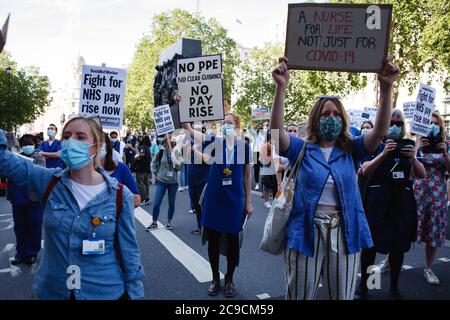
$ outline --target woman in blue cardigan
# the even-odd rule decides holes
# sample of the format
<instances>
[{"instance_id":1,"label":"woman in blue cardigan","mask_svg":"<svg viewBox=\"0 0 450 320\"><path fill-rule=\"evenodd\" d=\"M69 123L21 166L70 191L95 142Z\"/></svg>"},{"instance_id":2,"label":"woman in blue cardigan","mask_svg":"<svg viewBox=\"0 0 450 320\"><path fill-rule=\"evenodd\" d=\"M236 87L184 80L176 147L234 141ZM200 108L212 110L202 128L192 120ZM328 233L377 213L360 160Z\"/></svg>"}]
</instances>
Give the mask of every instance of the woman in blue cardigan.
<instances>
[{"instance_id":1,"label":"woman in blue cardigan","mask_svg":"<svg viewBox=\"0 0 450 320\"><path fill-rule=\"evenodd\" d=\"M350 133L348 116L339 98L332 96L319 97L309 116L307 130L307 146L304 140L287 134L284 129L284 108L285 94L289 79L287 58L279 58L279 64L273 72L273 77L277 84L271 119L272 134L279 134L278 146L280 155L288 158L293 166L302 149L306 149L297 178L292 210L287 230L287 241L285 253L286 299L314 299L322 276L324 299L353 300L361 249L373 246L356 179L355 162L375 151L388 129L391 115L391 99L393 83L398 78L399 70L387 59L381 72L378 76L380 84L380 100L375 127L368 133L353 139Z\"/></svg>"}]
</instances>

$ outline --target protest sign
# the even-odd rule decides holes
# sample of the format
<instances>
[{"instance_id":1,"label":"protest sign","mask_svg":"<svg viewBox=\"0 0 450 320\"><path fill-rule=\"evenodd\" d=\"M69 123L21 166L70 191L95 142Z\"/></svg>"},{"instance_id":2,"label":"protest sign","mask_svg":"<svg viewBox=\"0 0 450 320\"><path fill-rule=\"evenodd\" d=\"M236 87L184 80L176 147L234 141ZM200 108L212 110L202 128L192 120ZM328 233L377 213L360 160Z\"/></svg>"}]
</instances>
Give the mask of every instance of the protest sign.
<instances>
[{"instance_id":1,"label":"protest sign","mask_svg":"<svg viewBox=\"0 0 450 320\"><path fill-rule=\"evenodd\" d=\"M285 55L288 59L288 65L289 69L319 70L361 72L378 72L382 70L383 61L387 55L391 25L392 5L346 4L324 4L306 3L304 4L289 4L285 51Z\"/></svg>"},{"instance_id":2,"label":"protest sign","mask_svg":"<svg viewBox=\"0 0 450 320\"><path fill-rule=\"evenodd\" d=\"M271 110L267 107L260 107L252 109L252 113L251 118L253 120L270 120L271 116Z\"/></svg>"},{"instance_id":3,"label":"protest sign","mask_svg":"<svg viewBox=\"0 0 450 320\"><path fill-rule=\"evenodd\" d=\"M416 106L416 102L407 102L403 104L403 112L406 120L412 120L414 115L414 113Z\"/></svg>"},{"instance_id":4,"label":"protest sign","mask_svg":"<svg viewBox=\"0 0 450 320\"><path fill-rule=\"evenodd\" d=\"M367 121L371 121L374 125L376 117L377 109L376 107L365 107L361 115L361 118L362 122Z\"/></svg>"},{"instance_id":5,"label":"protest sign","mask_svg":"<svg viewBox=\"0 0 450 320\"><path fill-rule=\"evenodd\" d=\"M361 110L352 109L347 111L349 116L350 124L351 127L358 128L358 129L360 128L362 124L362 120L361 116L363 111Z\"/></svg>"},{"instance_id":6,"label":"protest sign","mask_svg":"<svg viewBox=\"0 0 450 320\"><path fill-rule=\"evenodd\" d=\"M102 127L108 129L120 130L123 122L123 112L125 91L126 79L126 70L122 69L84 65L82 71L80 98L79 113L86 116L99 116Z\"/></svg>"},{"instance_id":7,"label":"protest sign","mask_svg":"<svg viewBox=\"0 0 450 320\"><path fill-rule=\"evenodd\" d=\"M0 53L1 53L6 43L7 37L8 26L9 24L10 14L8 14L8 16L1 30L0 31Z\"/></svg>"},{"instance_id":8,"label":"protest sign","mask_svg":"<svg viewBox=\"0 0 450 320\"><path fill-rule=\"evenodd\" d=\"M415 108L411 126L411 133L423 136L427 136L428 130L431 123L432 114L435 104L435 89L430 86L421 83L416 101L416 108Z\"/></svg>"},{"instance_id":9,"label":"protest sign","mask_svg":"<svg viewBox=\"0 0 450 320\"><path fill-rule=\"evenodd\" d=\"M223 87L222 74L222 62L221 55L212 55L210 56L204 56L196 58L180 59L177 62L177 75L178 91L182 99L179 105L180 122L183 123L197 121L205 121L220 120L224 119Z\"/></svg>"},{"instance_id":10,"label":"protest sign","mask_svg":"<svg viewBox=\"0 0 450 320\"><path fill-rule=\"evenodd\" d=\"M171 110L169 105L162 105L164 106L159 106L154 108L154 113L153 113L155 125L157 133L158 136L173 132L175 129L171 113Z\"/></svg>"}]
</instances>

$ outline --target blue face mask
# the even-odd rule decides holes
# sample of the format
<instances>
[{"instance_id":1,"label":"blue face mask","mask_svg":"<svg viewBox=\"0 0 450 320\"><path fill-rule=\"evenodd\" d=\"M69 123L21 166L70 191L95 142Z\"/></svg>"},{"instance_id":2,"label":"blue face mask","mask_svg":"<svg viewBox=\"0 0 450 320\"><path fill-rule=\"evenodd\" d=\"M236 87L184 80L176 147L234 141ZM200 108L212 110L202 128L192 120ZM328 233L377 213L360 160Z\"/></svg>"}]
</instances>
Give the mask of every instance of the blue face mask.
<instances>
[{"instance_id":1,"label":"blue face mask","mask_svg":"<svg viewBox=\"0 0 450 320\"><path fill-rule=\"evenodd\" d=\"M387 134L387 138L394 139L398 139L400 137L401 131L401 127L396 127L398 126L394 125L390 127L389 128Z\"/></svg>"},{"instance_id":2,"label":"blue face mask","mask_svg":"<svg viewBox=\"0 0 450 320\"><path fill-rule=\"evenodd\" d=\"M82 168L88 165L95 155L91 156L89 152L89 148L94 145L88 145L90 144L77 140L73 139L69 139L62 142L62 148L60 152L60 156L69 169L73 170L77 170Z\"/></svg>"},{"instance_id":3,"label":"blue face mask","mask_svg":"<svg viewBox=\"0 0 450 320\"><path fill-rule=\"evenodd\" d=\"M319 136L322 141L328 141L326 142L335 141L340 134L342 130L342 126L343 126L341 117L337 116L339 117L322 117L319 122Z\"/></svg>"},{"instance_id":4,"label":"blue face mask","mask_svg":"<svg viewBox=\"0 0 450 320\"><path fill-rule=\"evenodd\" d=\"M433 124L429 127L428 132L428 134L426 134L430 137L437 137L440 133L440 127L438 125L434 124Z\"/></svg>"},{"instance_id":5,"label":"blue face mask","mask_svg":"<svg viewBox=\"0 0 450 320\"><path fill-rule=\"evenodd\" d=\"M100 160L102 160L106 157L107 151L106 152L106 147L104 144L100 150Z\"/></svg>"},{"instance_id":6,"label":"blue face mask","mask_svg":"<svg viewBox=\"0 0 450 320\"><path fill-rule=\"evenodd\" d=\"M52 138L56 136L56 132L53 130L48 130L47 133L48 137Z\"/></svg>"},{"instance_id":7,"label":"blue face mask","mask_svg":"<svg viewBox=\"0 0 450 320\"><path fill-rule=\"evenodd\" d=\"M35 149L35 146L33 145L26 145L28 146L23 146L22 148L22 152L26 155L32 155Z\"/></svg>"},{"instance_id":8,"label":"blue face mask","mask_svg":"<svg viewBox=\"0 0 450 320\"><path fill-rule=\"evenodd\" d=\"M235 126L231 124L224 124L222 127L222 132L225 136L229 136L234 135L234 132Z\"/></svg>"}]
</instances>

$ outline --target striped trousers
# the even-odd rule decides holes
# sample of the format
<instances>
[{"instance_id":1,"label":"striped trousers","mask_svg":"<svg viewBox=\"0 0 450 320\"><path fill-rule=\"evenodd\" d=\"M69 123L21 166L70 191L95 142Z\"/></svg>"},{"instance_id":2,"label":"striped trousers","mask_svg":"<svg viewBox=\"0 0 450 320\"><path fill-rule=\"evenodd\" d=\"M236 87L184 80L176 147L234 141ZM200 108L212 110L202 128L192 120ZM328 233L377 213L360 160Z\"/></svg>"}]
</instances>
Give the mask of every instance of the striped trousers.
<instances>
[{"instance_id":1,"label":"striped trousers","mask_svg":"<svg viewBox=\"0 0 450 320\"><path fill-rule=\"evenodd\" d=\"M360 259L360 253L352 254L347 254L343 233L343 228L342 224L334 229L328 229L316 223L314 234L315 243L314 250L314 257L309 257L304 255L295 250L288 248L284 251L285 271L286 293L286 300L315 300L320 282L322 280L323 298L329 300L353 300L355 290Z\"/></svg>"}]
</instances>

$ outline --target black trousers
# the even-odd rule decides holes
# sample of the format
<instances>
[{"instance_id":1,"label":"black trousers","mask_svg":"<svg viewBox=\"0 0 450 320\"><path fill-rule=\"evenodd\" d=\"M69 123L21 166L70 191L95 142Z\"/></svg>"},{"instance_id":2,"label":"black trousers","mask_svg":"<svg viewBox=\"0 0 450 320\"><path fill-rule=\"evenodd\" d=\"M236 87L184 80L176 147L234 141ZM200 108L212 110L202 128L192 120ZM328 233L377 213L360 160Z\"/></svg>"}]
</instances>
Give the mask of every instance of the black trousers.
<instances>
[{"instance_id":1,"label":"black trousers","mask_svg":"<svg viewBox=\"0 0 450 320\"><path fill-rule=\"evenodd\" d=\"M189 186L189 193L191 204L191 209L195 212L197 219L197 225L198 229L201 229L201 207L199 203L200 197L206 183L198 186Z\"/></svg>"},{"instance_id":2,"label":"black trousers","mask_svg":"<svg viewBox=\"0 0 450 320\"><path fill-rule=\"evenodd\" d=\"M259 158L260 153L258 152L254 152L254 160L253 158L254 164L254 173L255 183L259 184L260 174L260 169L262 165Z\"/></svg>"},{"instance_id":3,"label":"black trousers","mask_svg":"<svg viewBox=\"0 0 450 320\"><path fill-rule=\"evenodd\" d=\"M218 231L206 228L205 228L204 232L207 232L208 240L208 252L209 260L211 267L213 278L218 281L220 278L219 267L220 247L220 243L221 233ZM239 234L237 233L235 234L226 234L227 248L228 248L227 255L227 272L225 278L225 282L232 282L234 273L237 263L239 259L240 250L239 243Z\"/></svg>"}]
</instances>

